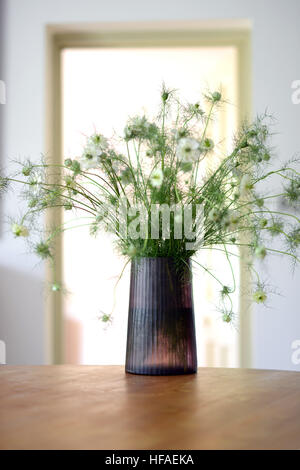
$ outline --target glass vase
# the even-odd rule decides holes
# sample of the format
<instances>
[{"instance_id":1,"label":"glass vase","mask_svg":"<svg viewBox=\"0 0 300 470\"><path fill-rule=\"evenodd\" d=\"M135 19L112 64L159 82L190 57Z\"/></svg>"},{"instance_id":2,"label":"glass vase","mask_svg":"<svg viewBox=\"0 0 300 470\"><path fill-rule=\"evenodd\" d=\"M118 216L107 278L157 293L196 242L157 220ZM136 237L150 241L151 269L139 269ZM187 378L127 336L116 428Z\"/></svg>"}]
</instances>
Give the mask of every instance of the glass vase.
<instances>
[{"instance_id":1,"label":"glass vase","mask_svg":"<svg viewBox=\"0 0 300 470\"><path fill-rule=\"evenodd\" d=\"M173 258L164 257L154 258L144 258L134 258L131 263L130 293L129 306L127 339L126 362L125 368L126 372L137 374L154 375L190 374L197 372L197 359L192 284L192 280L189 262L178 265Z\"/></svg>"}]
</instances>

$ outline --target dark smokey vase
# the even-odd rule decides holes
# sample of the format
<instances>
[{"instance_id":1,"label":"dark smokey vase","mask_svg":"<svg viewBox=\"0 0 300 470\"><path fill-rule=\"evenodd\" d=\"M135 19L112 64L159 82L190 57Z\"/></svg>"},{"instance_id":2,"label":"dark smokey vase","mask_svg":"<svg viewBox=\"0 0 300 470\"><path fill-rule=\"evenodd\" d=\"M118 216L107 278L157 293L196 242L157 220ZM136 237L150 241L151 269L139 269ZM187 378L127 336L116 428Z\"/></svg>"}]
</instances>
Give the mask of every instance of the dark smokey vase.
<instances>
[{"instance_id":1,"label":"dark smokey vase","mask_svg":"<svg viewBox=\"0 0 300 470\"><path fill-rule=\"evenodd\" d=\"M186 265L176 266L173 258L137 258L132 260L131 269L130 291L125 372L137 374L156 375L188 374L197 372L197 358L191 273Z\"/></svg>"}]
</instances>

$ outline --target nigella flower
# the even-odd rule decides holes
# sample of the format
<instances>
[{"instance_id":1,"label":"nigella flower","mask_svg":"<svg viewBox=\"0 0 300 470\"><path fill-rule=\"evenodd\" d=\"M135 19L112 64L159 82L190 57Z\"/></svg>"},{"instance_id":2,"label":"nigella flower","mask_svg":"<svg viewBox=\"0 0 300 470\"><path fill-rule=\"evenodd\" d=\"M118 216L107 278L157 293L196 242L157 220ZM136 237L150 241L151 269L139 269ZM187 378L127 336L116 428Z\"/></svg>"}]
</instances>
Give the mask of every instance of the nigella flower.
<instances>
[{"instance_id":1,"label":"nigella flower","mask_svg":"<svg viewBox=\"0 0 300 470\"><path fill-rule=\"evenodd\" d=\"M267 295L266 293L263 289L259 288L258 290L253 293L253 300L257 303L264 303L267 299Z\"/></svg>"},{"instance_id":2,"label":"nigella flower","mask_svg":"<svg viewBox=\"0 0 300 470\"><path fill-rule=\"evenodd\" d=\"M211 97L214 102L217 102L221 100L222 96L220 92L218 91L216 91L212 93Z\"/></svg>"},{"instance_id":3,"label":"nigella flower","mask_svg":"<svg viewBox=\"0 0 300 470\"><path fill-rule=\"evenodd\" d=\"M147 139L151 140L158 136L158 128L155 123L148 122L145 116L139 117L141 116L135 116L129 120L124 130L124 136L126 141L128 141L136 138L143 139Z\"/></svg>"},{"instance_id":4,"label":"nigella flower","mask_svg":"<svg viewBox=\"0 0 300 470\"><path fill-rule=\"evenodd\" d=\"M260 121L262 120L258 118L255 123L253 123L250 127L246 128L245 129L245 133L247 140L247 144L252 145L254 141L255 143L256 144L261 143L265 141L267 138L269 133L268 131L268 127Z\"/></svg>"},{"instance_id":5,"label":"nigella flower","mask_svg":"<svg viewBox=\"0 0 300 470\"><path fill-rule=\"evenodd\" d=\"M68 158L64 160L64 165L69 168L70 167L72 166L72 159Z\"/></svg>"},{"instance_id":6,"label":"nigella flower","mask_svg":"<svg viewBox=\"0 0 300 470\"><path fill-rule=\"evenodd\" d=\"M228 295L232 293L232 289L229 287L225 285L224 285L221 291L221 296L223 297L230 296Z\"/></svg>"},{"instance_id":7,"label":"nigella flower","mask_svg":"<svg viewBox=\"0 0 300 470\"><path fill-rule=\"evenodd\" d=\"M208 215L208 217L209 221L214 222L215 222L219 219L220 215L219 211L217 209L213 208L214 209L211 209Z\"/></svg>"},{"instance_id":8,"label":"nigella flower","mask_svg":"<svg viewBox=\"0 0 300 470\"><path fill-rule=\"evenodd\" d=\"M238 226L240 216L238 212L236 211L232 211L228 213L222 221L222 224L224 228L232 231L236 229Z\"/></svg>"},{"instance_id":9,"label":"nigella flower","mask_svg":"<svg viewBox=\"0 0 300 470\"><path fill-rule=\"evenodd\" d=\"M202 117L204 114L204 112L201 107L199 102L197 102L193 104L189 104L187 109L189 113L198 117Z\"/></svg>"},{"instance_id":10,"label":"nigella flower","mask_svg":"<svg viewBox=\"0 0 300 470\"><path fill-rule=\"evenodd\" d=\"M160 188L163 182L163 173L161 169L157 168L152 173L150 177L150 182L153 187Z\"/></svg>"},{"instance_id":11,"label":"nigella flower","mask_svg":"<svg viewBox=\"0 0 300 470\"><path fill-rule=\"evenodd\" d=\"M27 177L28 175L29 177L33 169L33 167L32 163L29 161L25 163L22 169L22 174Z\"/></svg>"},{"instance_id":12,"label":"nigella flower","mask_svg":"<svg viewBox=\"0 0 300 470\"><path fill-rule=\"evenodd\" d=\"M44 241L40 241L42 242L37 243L34 248L35 253L42 259L52 258L52 254L50 248L49 243Z\"/></svg>"},{"instance_id":13,"label":"nigella flower","mask_svg":"<svg viewBox=\"0 0 300 470\"><path fill-rule=\"evenodd\" d=\"M203 152L208 152L214 149L214 144L213 140L209 138L205 138L201 144L201 148Z\"/></svg>"},{"instance_id":14,"label":"nigella flower","mask_svg":"<svg viewBox=\"0 0 300 470\"><path fill-rule=\"evenodd\" d=\"M187 128L182 127L178 129L172 129L172 135L173 133L176 139L180 139L188 136L188 132L189 132Z\"/></svg>"},{"instance_id":15,"label":"nigella flower","mask_svg":"<svg viewBox=\"0 0 300 470\"><path fill-rule=\"evenodd\" d=\"M87 145L92 146L93 146L99 150L105 151L108 147L108 142L106 138L101 134L99 134L95 133L87 139Z\"/></svg>"},{"instance_id":16,"label":"nigella flower","mask_svg":"<svg viewBox=\"0 0 300 470\"><path fill-rule=\"evenodd\" d=\"M87 144L84 150L83 154L80 159L80 163L82 168L87 170L88 169L97 168L99 165L99 161L107 149L108 147L107 139L100 134L94 134L87 139Z\"/></svg>"},{"instance_id":17,"label":"nigella flower","mask_svg":"<svg viewBox=\"0 0 300 470\"><path fill-rule=\"evenodd\" d=\"M231 323L233 321L234 315L233 311L231 310L224 309L222 313L222 318L223 322L227 323Z\"/></svg>"},{"instance_id":18,"label":"nigella flower","mask_svg":"<svg viewBox=\"0 0 300 470\"><path fill-rule=\"evenodd\" d=\"M69 188L74 188L76 183L73 177L69 175L66 175L64 178L65 185Z\"/></svg>"},{"instance_id":19,"label":"nigella flower","mask_svg":"<svg viewBox=\"0 0 300 470\"><path fill-rule=\"evenodd\" d=\"M176 154L178 159L183 162L194 162L198 161L201 153L201 150L199 142L195 139L188 137L184 137L186 138L181 138L178 142Z\"/></svg>"},{"instance_id":20,"label":"nigella flower","mask_svg":"<svg viewBox=\"0 0 300 470\"><path fill-rule=\"evenodd\" d=\"M266 151L266 152L263 153L262 157L264 161L269 161L271 157L270 153Z\"/></svg>"},{"instance_id":21,"label":"nigella flower","mask_svg":"<svg viewBox=\"0 0 300 470\"><path fill-rule=\"evenodd\" d=\"M99 166L99 162L98 157L99 157L99 153L92 148L90 148L86 147L84 152L79 161L82 168L82 169L86 170L96 168Z\"/></svg>"},{"instance_id":22,"label":"nigella flower","mask_svg":"<svg viewBox=\"0 0 300 470\"><path fill-rule=\"evenodd\" d=\"M102 313L102 314L99 318L103 323L107 323L112 321L111 316L111 315L105 313Z\"/></svg>"},{"instance_id":23,"label":"nigella flower","mask_svg":"<svg viewBox=\"0 0 300 470\"><path fill-rule=\"evenodd\" d=\"M96 168L99 166L99 162L98 157L99 156L98 152L94 152L94 150L86 147L85 151L80 159L80 163L81 167L85 170Z\"/></svg>"},{"instance_id":24,"label":"nigella flower","mask_svg":"<svg viewBox=\"0 0 300 470\"><path fill-rule=\"evenodd\" d=\"M12 233L16 236L14 237L27 237L29 236L29 232L27 227L21 224L14 223L11 228L12 229Z\"/></svg>"},{"instance_id":25,"label":"nigella flower","mask_svg":"<svg viewBox=\"0 0 300 470\"><path fill-rule=\"evenodd\" d=\"M239 222L240 216L239 212L235 211L231 211L233 212L230 212L229 217L230 221L230 225L235 228L238 224Z\"/></svg>"},{"instance_id":26,"label":"nigella flower","mask_svg":"<svg viewBox=\"0 0 300 470\"><path fill-rule=\"evenodd\" d=\"M213 92L210 92L207 94L205 96L207 100L213 103L217 103L221 101L222 97L221 92L217 91Z\"/></svg>"},{"instance_id":27,"label":"nigella flower","mask_svg":"<svg viewBox=\"0 0 300 470\"><path fill-rule=\"evenodd\" d=\"M134 173L132 169L128 167L126 167L121 173L120 179L124 185L127 185L133 182L135 177Z\"/></svg>"},{"instance_id":28,"label":"nigella flower","mask_svg":"<svg viewBox=\"0 0 300 470\"><path fill-rule=\"evenodd\" d=\"M261 228L265 228L268 224L268 220L264 218L262 218L259 222L260 229Z\"/></svg>"},{"instance_id":29,"label":"nigella flower","mask_svg":"<svg viewBox=\"0 0 300 470\"><path fill-rule=\"evenodd\" d=\"M256 206L260 208L262 208L264 206L264 202L265 203L263 198L257 198L255 201Z\"/></svg>"},{"instance_id":30,"label":"nigella flower","mask_svg":"<svg viewBox=\"0 0 300 470\"><path fill-rule=\"evenodd\" d=\"M242 177L240 184L240 194L243 196L247 195L252 190L254 185L253 184L251 177L249 174L244 174Z\"/></svg>"}]
</instances>

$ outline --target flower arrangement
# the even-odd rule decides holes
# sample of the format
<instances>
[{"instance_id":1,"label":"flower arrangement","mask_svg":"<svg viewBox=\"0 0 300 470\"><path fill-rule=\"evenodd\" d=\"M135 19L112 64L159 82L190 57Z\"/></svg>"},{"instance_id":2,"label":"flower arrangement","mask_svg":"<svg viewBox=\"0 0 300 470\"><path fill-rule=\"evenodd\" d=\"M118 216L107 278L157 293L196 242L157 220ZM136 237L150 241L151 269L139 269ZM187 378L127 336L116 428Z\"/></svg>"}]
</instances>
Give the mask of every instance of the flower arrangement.
<instances>
[{"instance_id":1,"label":"flower arrangement","mask_svg":"<svg viewBox=\"0 0 300 470\"><path fill-rule=\"evenodd\" d=\"M230 323L234 316L231 297L236 287L235 276L231 261L238 253L232 253L232 247L245 247L253 255L247 265L254 275L255 285L252 294L253 302L266 303L268 293L254 266L254 258L262 260L269 254L278 253L298 262L297 251L300 245L300 230L299 219L294 210L300 200L300 173L296 170L297 158L277 168L273 150L270 146L270 118L266 115L259 117L252 123L243 125L233 142L232 151L218 160L211 158L218 144L209 137L210 124L223 101L220 91L205 93L206 112L200 102L187 104L179 100L175 92L163 86L161 93L161 104L158 116L151 121L145 116L135 116L127 122L123 136L110 141L98 132L87 138L82 155L75 159L67 158L62 165L55 165L43 158L38 164L31 161L18 162L18 172L0 178L1 191L8 190L13 183L22 185L22 197L26 200L27 210L19 220L12 221L11 229L15 237L29 237L32 250L43 260L48 260L54 265L54 238L69 229L68 222L56 227L46 227L41 234L39 215L48 209L61 208L67 211L73 211L80 224L89 225L91 235L96 236L101 228L114 234L117 247L128 260L138 257L173 257L180 265L191 259L220 284L223 320ZM208 248L222 252L231 269L233 280L231 286L224 285L213 272L193 258L196 252ZM284 184L280 190L270 191L268 181L275 176ZM280 249L271 244L276 236L283 241ZM55 278L51 290L61 291L61 284ZM167 225L163 226L164 213L161 208L166 208L169 217ZM110 321L110 315L103 315L103 321ZM273 201L279 201L281 206L276 208ZM189 229L184 221L189 215Z\"/></svg>"}]
</instances>

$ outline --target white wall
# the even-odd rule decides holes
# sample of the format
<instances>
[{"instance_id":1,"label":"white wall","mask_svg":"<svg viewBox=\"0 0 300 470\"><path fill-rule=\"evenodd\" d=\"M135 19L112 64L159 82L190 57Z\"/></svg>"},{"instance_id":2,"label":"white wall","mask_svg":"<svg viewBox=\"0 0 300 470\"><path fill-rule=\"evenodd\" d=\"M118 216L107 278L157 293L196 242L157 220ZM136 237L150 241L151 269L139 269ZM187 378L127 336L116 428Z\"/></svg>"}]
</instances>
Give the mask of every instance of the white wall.
<instances>
[{"instance_id":1,"label":"white wall","mask_svg":"<svg viewBox=\"0 0 300 470\"><path fill-rule=\"evenodd\" d=\"M45 26L50 23L68 23L75 22L193 20L247 18L253 20L253 108L255 113L263 112L267 106L276 116L280 133L274 138L279 150L279 158L284 159L291 156L300 149L299 129L300 117L300 105L293 105L291 101L291 82L300 78L299 62L300 34L299 22L300 14L300 0L212 0L208 1L192 0L144 0L36 0L1 0L6 9L0 10L1 22L5 26L4 61L3 79L7 82L7 104L3 107L2 166L6 165L9 158L25 156L38 156L44 149L44 102ZM0 289L1 301L0 338L7 342L7 359L10 364L35 364L44 362L44 342L43 267L32 268L38 263L34 256L24 254L24 248L8 234L2 234L0 241ZM278 286L285 297L275 297L270 309L257 309L253 315L253 329L254 367L291 369L300 370L300 366L291 364L291 342L300 337L299 284L299 272L293 279L289 265L285 259L275 258L268 268L270 282ZM1 209L6 213L15 211L12 194Z\"/></svg>"}]
</instances>

